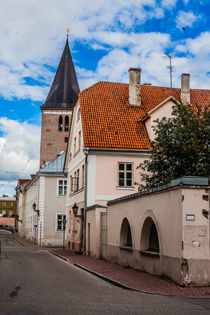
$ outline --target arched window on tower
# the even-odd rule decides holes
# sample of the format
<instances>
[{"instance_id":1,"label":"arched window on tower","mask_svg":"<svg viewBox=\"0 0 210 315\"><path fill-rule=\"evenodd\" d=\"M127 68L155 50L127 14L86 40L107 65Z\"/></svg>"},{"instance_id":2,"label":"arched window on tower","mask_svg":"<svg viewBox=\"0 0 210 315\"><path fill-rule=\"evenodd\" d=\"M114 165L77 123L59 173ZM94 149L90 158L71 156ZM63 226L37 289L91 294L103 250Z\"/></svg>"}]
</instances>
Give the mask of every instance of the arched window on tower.
<instances>
[{"instance_id":1,"label":"arched window on tower","mask_svg":"<svg viewBox=\"0 0 210 315\"><path fill-rule=\"evenodd\" d=\"M63 130L68 131L69 131L69 118L67 115L65 118L65 129Z\"/></svg>"},{"instance_id":2,"label":"arched window on tower","mask_svg":"<svg viewBox=\"0 0 210 315\"><path fill-rule=\"evenodd\" d=\"M63 125L63 120L62 116L59 116L58 130L61 131L62 131Z\"/></svg>"}]
</instances>

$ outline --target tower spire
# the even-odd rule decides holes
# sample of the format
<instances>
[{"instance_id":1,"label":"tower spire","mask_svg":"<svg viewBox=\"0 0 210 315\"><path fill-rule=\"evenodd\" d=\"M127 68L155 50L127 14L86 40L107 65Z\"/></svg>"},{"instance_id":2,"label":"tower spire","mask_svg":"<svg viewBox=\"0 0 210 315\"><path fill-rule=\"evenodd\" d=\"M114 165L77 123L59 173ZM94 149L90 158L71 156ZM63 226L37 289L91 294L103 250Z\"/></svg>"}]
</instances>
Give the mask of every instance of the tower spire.
<instances>
[{"instance_id":1,"label":"tower spire","mask_svg":"<svg viewBox=\"0 0 210 315\"><path fill-rule=\"evenodd\" d=\"M67 38L63 53L58 67L51 87L48 95L44 103L41 107L41 109L72 109L75 102L77 98L79 91L80 91L78 83L70 50L68 41L69 33L70 29L67 29Z\"/></svg>"}]
</instances>

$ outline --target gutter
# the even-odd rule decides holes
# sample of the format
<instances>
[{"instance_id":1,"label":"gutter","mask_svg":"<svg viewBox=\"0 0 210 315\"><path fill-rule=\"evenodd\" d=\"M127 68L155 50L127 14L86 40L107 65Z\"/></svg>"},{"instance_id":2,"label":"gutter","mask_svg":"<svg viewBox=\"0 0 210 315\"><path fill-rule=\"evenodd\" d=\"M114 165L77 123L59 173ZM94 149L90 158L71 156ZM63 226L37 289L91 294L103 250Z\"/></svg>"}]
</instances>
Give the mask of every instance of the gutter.
<instances>
[{"instance_id":1,"label":"gutter","mask_svg":"<svg viewBox=\"0 0 210 315\"><path fill-rule=\"evenodd\" d=\"M86 149L87 151L88 149L91 153L93 151L104 152L111 152L128 153L148 153L148 154L152 151L148 148L139 150L127 149L115 149L99 148L93 148L95 147Z\"/></svg>"}]
</instances>

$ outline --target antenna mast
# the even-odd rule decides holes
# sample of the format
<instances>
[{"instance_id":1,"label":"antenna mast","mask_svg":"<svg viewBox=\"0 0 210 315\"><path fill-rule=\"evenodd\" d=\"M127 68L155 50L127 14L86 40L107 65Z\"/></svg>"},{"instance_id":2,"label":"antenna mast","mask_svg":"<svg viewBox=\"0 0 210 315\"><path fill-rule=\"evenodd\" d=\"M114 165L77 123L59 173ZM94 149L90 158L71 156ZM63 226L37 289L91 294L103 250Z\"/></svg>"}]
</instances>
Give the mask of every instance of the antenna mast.
<instances>
[{"instance_id":1,"label":"antenna mast","mask_svg":"<svg viewBox=\"0 0 210 315\"><path fill-rule=\"evenodd\" d=\"M170 77L170 86L172 89L172 55L167 55L169 58L169 66L167 68L169 69Z\"/></svg>"}]
</instances>

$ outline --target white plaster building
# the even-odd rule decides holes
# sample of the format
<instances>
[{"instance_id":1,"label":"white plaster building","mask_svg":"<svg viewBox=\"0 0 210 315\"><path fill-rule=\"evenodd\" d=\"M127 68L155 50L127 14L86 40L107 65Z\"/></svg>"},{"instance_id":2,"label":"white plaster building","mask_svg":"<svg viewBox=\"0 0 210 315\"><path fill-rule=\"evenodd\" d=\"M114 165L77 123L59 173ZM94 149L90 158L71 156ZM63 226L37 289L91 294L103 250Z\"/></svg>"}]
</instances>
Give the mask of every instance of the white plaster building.
<instances>
[{"instance_id":1,"label":"white plaster building","mask_svg":"<svg viewBox=\"0 0 210 315\"><path fill-rule=\"evenodd\" d=\"M63 168L65 153L63 152L56 160L39 169L39 170L32 180L24 187L25 194L24 229L25 238L33 241L42 246L63 246L64 229L66 217L66 203L67 180L63 172ZM35 212L33 208L33 203L37 204L35 210L39 210L39 213Z\"/></svg>"},{"instance_id":2,"label":"white plaster building","mask_svg":"<svg viewBox=\"0 0 210 315\"><path fill-rule=\"evenodd\" d=\"M210 90L202 90L190 89L190 79L188 74L182 74L181 89L146 85L140 85L140 76L141 70L130 68L129 73L129 84L106 82L99 82L78 94L78 98L73 111L71 127L64 168L65 173L68 174L67 213L66 247L79 251L82 247L89 255L88 243L91 237L91 228L86 219L87 209L91 207L97 209L95 219L97 227L102 219L100 215L109 200L134 193L138 190L135 182L139 182L139 172L136 168L139 164L149 157L150 145L150 140L155 138L152 128L155 118L170 117L173 108L176 104L190 102L193 107L197 103L202 106L207 105L210 95ZM79 209L75 217L73 210L74 203Z\"/></svg>"}]
</instances>

